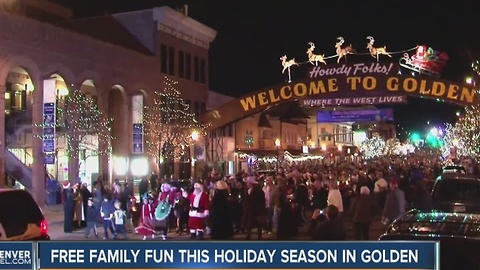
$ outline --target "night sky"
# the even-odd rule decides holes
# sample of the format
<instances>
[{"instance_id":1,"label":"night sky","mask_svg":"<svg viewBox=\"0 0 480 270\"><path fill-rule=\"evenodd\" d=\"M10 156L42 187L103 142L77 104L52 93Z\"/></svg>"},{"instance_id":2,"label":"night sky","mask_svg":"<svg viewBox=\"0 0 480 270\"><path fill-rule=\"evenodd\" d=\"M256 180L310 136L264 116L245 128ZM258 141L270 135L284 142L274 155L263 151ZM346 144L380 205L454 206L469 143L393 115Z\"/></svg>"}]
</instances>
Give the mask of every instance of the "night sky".
<instances>
[{"instance_id":1,"label":"night sky","mask_svg":"<svg viewBox=\"0 0 480 270\"><path fill-rule=\"evenodd\" d=\"M316 43L316 51L331 55L335 54L334 45L338 36L344 37L347 44L351 42L358 51L365 52L366 36L374 36L376 45L386 45L388 51L400 51L420 45L425 45L447 53L451 57L442 74L442 78L457 81L464 81L465 77L471 74L470 63L480 55L480 39L478 29L480 3L474 5L475 1L393 1L309 1L233 0L213 1L193 0L189 1L109 0L59 0L55 1L74 8L76 17L83 17L150 8L157 6L168 5L174 8L179 8L184 4L189 4L189 16L217 30L218 34L211 47L210 69L210 86L212 90L234 96L240 96L267 86L283 82L285 77L281 72L279 57L285 54L302 62L306 60L305 52L309 41ZM395 107L396 122L411 131L419 131L427 128L427 120L432 126L456 120L455 112L460 108L445 103L410 97L408 105L400 105ZM350 56L351 61L371 61L370 56ZM397 60L402 55L395 55ZM450 2L446 4L438 2Z\"/></svg>"}]
</instances>

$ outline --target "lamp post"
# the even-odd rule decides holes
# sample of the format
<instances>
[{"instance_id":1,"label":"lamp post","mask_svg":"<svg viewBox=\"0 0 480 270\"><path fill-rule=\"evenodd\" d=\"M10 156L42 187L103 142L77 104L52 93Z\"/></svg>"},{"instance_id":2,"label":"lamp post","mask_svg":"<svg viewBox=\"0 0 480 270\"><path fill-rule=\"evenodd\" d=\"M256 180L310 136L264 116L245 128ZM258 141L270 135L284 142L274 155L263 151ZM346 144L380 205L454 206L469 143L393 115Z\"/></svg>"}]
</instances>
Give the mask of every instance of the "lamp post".
<instances>
[{"instance_id":1,"label":"lamp post","mask_svg":"<svg viewBox=\"0 0 480 270\"><path fill-rule=\"evenodd\" d=\"M195 145L199 138L199 132L195 130L193 130L191 134L191 138L193 142L192 146L193 150L191 154L193 171L193 175L192 173L194 180L196 177L196 155L195 151L196 149L196 145Z\"/></svg>"},{"instance_id":2,"label":"lamp post","mask_svg":"<svg viewBox=\"0 0 480 270\"><path fill-rule=\"evenodd\" d=\"M279 149L281 145L281 142L279 138L277 138L274 143L276 147L277 153L276 164L277 162L277 172L279 171L280 157Z\"/></svg>"}]
</instances>

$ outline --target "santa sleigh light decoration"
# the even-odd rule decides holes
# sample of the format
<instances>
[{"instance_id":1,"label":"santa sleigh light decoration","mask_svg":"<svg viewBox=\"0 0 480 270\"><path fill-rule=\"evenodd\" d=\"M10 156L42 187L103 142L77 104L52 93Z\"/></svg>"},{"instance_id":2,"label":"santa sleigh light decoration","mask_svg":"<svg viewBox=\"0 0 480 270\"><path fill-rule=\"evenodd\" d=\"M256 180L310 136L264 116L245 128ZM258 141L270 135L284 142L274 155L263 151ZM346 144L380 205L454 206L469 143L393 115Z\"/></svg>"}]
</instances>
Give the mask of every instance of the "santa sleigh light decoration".
<instances>
[{"instance_id":1,"label":"santa sleigh light decoration","mask_svg":"<svg viewBox=\"0 0 480 270\"><path fill-rule=\"evenodd\" d=\"M426 46L418 46L416 50L416 54L411 56L405 53L403 57L399 60L399 65L405 68L412 70L421 74L430 76L439 77L441 72L445 66L448 56L445 52L436 51Z\"/></svg>"},{"instance_id":2,"label":"santa sleigh light decoration","mask_svg":"<svg viewBox=\"0 0 480 270\"><path fill-rule=\"evenodd\" d=\"M351 44L345 46L345 39L340 36L335 44L335 54L329 55L314 53L315 45L312 41L308 43L307 56L307 60L303 62L297 62L294 57L289 60L285 54L280 58L282 67L282 74L287 73L288 77L287 81L291 84L292 78L291 69L307 63L316 66L315 69L320 69L322 65L328 65L327 59L335 58L338 65L341 61L346 61L348 55L365 56L371 56L378 62L383 57L393 58L397 55L402 56L399 61L399 65L404 68L411 70L423 75L439 77L449 57L446 53L433 50L432 48L425 46L417 46L403 50L393 51L387 51L387 46L379 46L375 45L375 40L372 35L365 38L368 40L366 48L369 52L357 52ZM414 55L410 56L409 52L417 51Z\"/></svg>"}]
</instances>

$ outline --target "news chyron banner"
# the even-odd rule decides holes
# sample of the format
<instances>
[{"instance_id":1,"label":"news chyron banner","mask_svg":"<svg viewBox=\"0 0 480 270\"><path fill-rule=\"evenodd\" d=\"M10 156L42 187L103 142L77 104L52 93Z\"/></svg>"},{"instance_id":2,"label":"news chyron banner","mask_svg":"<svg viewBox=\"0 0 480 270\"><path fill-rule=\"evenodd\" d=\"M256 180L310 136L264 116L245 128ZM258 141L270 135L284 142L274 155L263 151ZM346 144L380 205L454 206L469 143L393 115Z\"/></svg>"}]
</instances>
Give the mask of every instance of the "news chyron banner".
<instances>
[{"instance_id":1,"label":"news chyron banner","mask_svg":"<svg viewBox=\"0 0 480 270\"><path fill-rule=\"evenodd\" d=\"M37 249L37 245L31 242L0 242L0 269L27 269L31 270L35 268L35 264L37 256L35 252Z\"/></svg>"},{"instance_id":2,"label":"news chyron banner","mask_svg":"<svg viewBox=\"0 0 480 270\"><path fill-rule=\"evenodd\" d=\"M51 242L39 242L37 247L32 249L32 244L28 243L15 244L3 244L0 255L1 269L46 269L50 270L69 269L223 269L227 268L234 269L426 269L439 269L439 243L431 242L209 242L158 242L154 241L134 242Z\"/></svg>"}]
</instances>

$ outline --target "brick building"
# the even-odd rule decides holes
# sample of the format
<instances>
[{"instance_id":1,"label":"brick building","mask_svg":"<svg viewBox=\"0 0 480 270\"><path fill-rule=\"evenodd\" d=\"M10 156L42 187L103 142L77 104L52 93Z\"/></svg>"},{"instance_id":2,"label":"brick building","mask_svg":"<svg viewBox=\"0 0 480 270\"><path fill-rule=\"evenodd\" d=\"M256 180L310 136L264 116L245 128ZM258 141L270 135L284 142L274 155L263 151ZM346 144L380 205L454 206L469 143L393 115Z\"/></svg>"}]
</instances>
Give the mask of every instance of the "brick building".
<instances>
[{"instance_id":1,"label":"brick building","mask_svg":"<svg viewBox=\"0 0 480 270\"><path fill-rule=\"evenodd\" d=\"M39 203L45 204L45 171L42 135L44 92L44 81L55 78L56 98L74 88L95 97L102 112L114 119L112 131L114 137L112 155L97 157L98 168L96 173L111 172L111 178L129 178L129 169L122 175L116 175L112 169L117 161L125 167L130 159L147 156L146 152L134 153L132 141L132 128L134 111L133 100L149 103L155 91L162 86L164 74L179 81L179 89L195 113L199 114L205 109L208 90L208 54L209 46L216 36L216 31L191 18L187 14L165 7L85 19L57 22L66 19L55 12L42 16L42 12L56 9L47 7L33 9L23 6L8 6L3 0L0 15L0 93L6 97L0 101L0 109L6 112L0 119L0 127L6 131L0 136L0 173L9 175L25 182ZM79 175L81 157L69 157L62 171L66 174L65 179L75 180ZM41 6L41 1L27 1ZM54 168L59 172L58 158ZM96 145L100 149L106 145ZM46 22L38 21L42 17ZM58 11L64 9L57 6Z\"/></svg>"}]
</instances>

